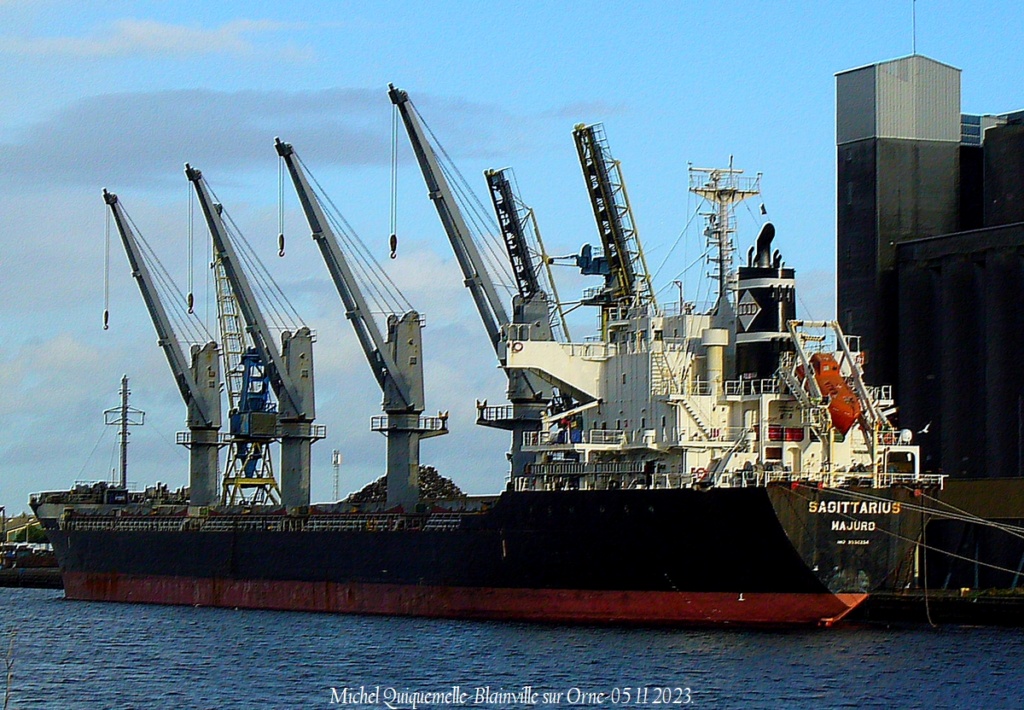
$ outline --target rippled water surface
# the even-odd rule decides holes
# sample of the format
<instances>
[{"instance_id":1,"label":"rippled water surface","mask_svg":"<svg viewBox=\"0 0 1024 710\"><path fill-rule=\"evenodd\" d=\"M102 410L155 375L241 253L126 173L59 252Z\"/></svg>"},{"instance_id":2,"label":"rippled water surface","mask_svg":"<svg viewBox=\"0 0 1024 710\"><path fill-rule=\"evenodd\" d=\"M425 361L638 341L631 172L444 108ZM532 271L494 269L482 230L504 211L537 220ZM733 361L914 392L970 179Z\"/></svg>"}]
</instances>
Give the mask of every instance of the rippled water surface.
<instances>
[{"instance_id":1,"label":"rippled water surface","mask_svg":"<svg viewBox=\"0 0 1024 710\"><path fill-rule=\"evenodd\" d=\"M378 702L358 707L384 707L385 693L444 692L457 685L465 695L462 704L422 703L418 707L519 707L524 705L492 694L533 689L536 704L563 707L659 707L658 699L690 700L693 707L915 707L1024 708L1024 630L959 627L892 629L866 627L811 631L662 630L554 626L68 602L60 591L0 589L0 627L6 652L9 629L17 630L10 708L225 708L342 707L344 688L379 691ZM643 703L638 703L637 686L648 688ZM412 707L393 694L391 706Z\"/></svg>"}]
</instances>

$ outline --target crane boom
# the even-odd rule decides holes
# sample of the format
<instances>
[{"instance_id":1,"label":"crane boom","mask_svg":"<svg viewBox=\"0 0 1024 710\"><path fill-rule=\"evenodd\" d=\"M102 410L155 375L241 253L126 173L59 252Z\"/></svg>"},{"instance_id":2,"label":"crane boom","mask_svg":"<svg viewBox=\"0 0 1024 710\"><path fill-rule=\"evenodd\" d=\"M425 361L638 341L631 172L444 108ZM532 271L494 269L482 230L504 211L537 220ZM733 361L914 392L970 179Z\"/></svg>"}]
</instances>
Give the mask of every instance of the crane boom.
<instances>
[{"instance_id":1,"label":"crane boom","mask_svg":"<svg viewBox=\"0 0 1024 710\"><path fill-rule=\"evenodd\" d=\"M393 387L407 407L415 407L417 403L414 394L385 345L385 341L372 317L362 292L317 197L312 189L291 144L282 142L279 138L275 140L275 147L279 155L285 162L312 233L312 237L320 250L329 272L346 309L346 316L350 321L375 377L382 389Z\"/></svg>"},{"instance_id":2,"label":"crane boom","mask_svg":"<svg viewBox=\"0 0 1024 710\"><path fill-rule=\"evenodd\" d=\"M204 393L200 389L185 357L180 342L175 333L163 304L158 297L154 281L144 260L137 238L127 220L117 195L103 189L103 197L111 211L135 279L138 284L144 301L158 335L158 343L165 355L183 400L188 404L195 407L200 423L208 427L220 427L219 406L214 410Z\"/></svg>"},{"instance_id":3,"label":"crane boom","mask_svg":"<svg viewBox=\"0 0 1024 710\"><path fill-rule=\"evenodd\" d=\"M493 348L504 363L504 355L500 328L511 321L492 280L487 273L481 256L440 167L433 149L427 140L407 93L389 84L389 97L400 113L428 189L428 195L434 204L462 271L464 277Z\"/></svg>"},{"instance_id":4,"label":"crane boom","mask_svg":"<svg viewBox=\"0 0 1024 710\"><path fill-rule=\"evenodd\" d=\"M281 405L282 415L289 415L295 418L305 418L304 404L289 376L281 355L274 343L265 320L257 305L257 301L225 228L220 212L209 193L201 172L186 164L185 171L188 178L193 184L212 237L217 256L231 285L246 324L246 329L268 369L272 385Z\"/></svg>"},{"instance_id":5,"label":"crane boom","mask_svg":"<svg viewBox=\"0 0 1024 710\"><path fill-rule=\"evenodd\" d=\"M634 222L619 164L612 158L601 124L589 125L579 124L574 128L573 135L604 252L610 271L607 278L608 297L615 304L625 302L629 305L642 306L654 302L653 290Z\"/></svg>"},{"instance_id":6,"label":"crane boom","mask_svg":"<svg viewBox=\"0 0 1024 710\"><path fill-rule=\"evenodd\" d=\"M421 338L422 321L415 311L388 316L388 336L385 340L373 319L361 289L318 197L310 185L302 165L292 146L276 138L275 147L280 157L285 161L314 239L319 248L369 364L383 392L383 408L387 416L378 429L387 435L387 470L386 474L387 504L389 509L413 510L420 502L419 470L420 439L447 433L447 415L423 421L420 416L424 408L424 387Z\"/></svg>"},{"instance_id":7,"label":"crane boom","mask_svg":"<svg viewBox=\"0 0 1024 710\"><path fill-rule=\"evenodd\" d=\"M200 171L186 163L185 176L192 182L214 243L215 257L221 262L256 350L266 369L265 373L278 399L281 436L281 501L289 512L309 507L310 493L311 442L324 436L321 426L314 429L315 409L312 346L313 338L310 330L303 326L294 333L287 331L282 334L282 348L278 350L227 232L217 205L213 201Z\"/></svg>"},{"instance_id":8,"label":"crane boom","mask_svg":"<svg viewBox=\"0 0 1024 710\"><path fill-rule=\"evenodd\" d=\"M110 209L131 267L158 336L158 343L164 352L180 393L187 406L187 424L190 433L185 442L190 450L189 472L190 502L193 507L203 507L216 504L218 497L218 466L219 430L221 425L220 362L217 344L211 341L202 347L195 345L191 347L191 363L187 362L179 340L175 334L167 313L158 295L154 281L146 264L137 238L128 221L116 194L103 190L103 199Z\"/></svg>"},{"instance_id":9,"label":"crane boom","mask_svg":"<svg viewBox=\"0 0 1024 710\"><path fill-rule=\"evenodd\" d=\"M507 394L512 406L487 407L485 402L478 405L478 424L510 431L512 440L510 456L512 477L523 475L536 456L522 449L525 432L538 431L542 426L542 417L551 399L551 387L533 373L507 368L506 343L502 336L502 329L511 324L521 324L519 331L536 340L553 340L547 296L538 289L530 299L518 294L514 297L511 317L498 295L493 281L484 266L481 256L441 169L433 148L425 136L421 123L406 92L389 83L389 97L401 115L428 190L462 271L465 284L469 289L488 336L508 381Z\"/></svg>"},{"instance_id":10,"label":"crane boom","mask_svg":"<svg viewBox=\"0 0 1024 710\"><path fill-rule=\"evenodd\" d=\"M523 224L518 211L514 192L511 183L503 170L486 170L485 175L503 239L515 279L519 295L527 301L541 291L535 267L530 255Z\"/></svg>"}]
</instances>

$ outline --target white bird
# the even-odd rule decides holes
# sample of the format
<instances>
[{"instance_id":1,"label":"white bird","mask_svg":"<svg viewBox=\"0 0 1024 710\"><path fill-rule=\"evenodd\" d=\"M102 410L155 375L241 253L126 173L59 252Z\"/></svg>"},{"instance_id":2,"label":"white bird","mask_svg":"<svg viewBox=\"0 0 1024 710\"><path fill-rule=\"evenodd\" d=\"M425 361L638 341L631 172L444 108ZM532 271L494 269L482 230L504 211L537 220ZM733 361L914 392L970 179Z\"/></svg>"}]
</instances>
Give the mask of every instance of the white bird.
<instances>
[{"instance_id":1,"label":"white bird","mask_svg":"<svg viewBox=\"0 0 1024 710\"><path fill-rule=\"evenodd\" d=\"M925 434L929 433L929 430L932 422L930 421L917 433L921 434Z\"/></svg>"}]
</instances>

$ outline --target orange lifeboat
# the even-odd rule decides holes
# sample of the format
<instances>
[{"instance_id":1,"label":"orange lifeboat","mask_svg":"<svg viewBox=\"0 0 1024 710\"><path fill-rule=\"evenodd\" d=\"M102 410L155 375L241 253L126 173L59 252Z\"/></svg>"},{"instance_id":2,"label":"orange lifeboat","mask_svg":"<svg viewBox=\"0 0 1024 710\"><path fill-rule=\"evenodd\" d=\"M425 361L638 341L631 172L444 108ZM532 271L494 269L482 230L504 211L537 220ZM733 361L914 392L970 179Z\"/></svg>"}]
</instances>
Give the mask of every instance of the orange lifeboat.
<instances>
[{"instance_id":1,"label":"orange lifeboat","mask_svg":"<svg viewBox=\"0 0 1024 710\"><path fill-rule=\"evenodd\" d=\"M844 435L849 431L862 413L862 405L859 399L849 386L841 374L839 365L832 353L814 353L810 359L818 386L824 396L829 398L829 409L833 424L838 431Z\"/></svg>"}]
</instances>

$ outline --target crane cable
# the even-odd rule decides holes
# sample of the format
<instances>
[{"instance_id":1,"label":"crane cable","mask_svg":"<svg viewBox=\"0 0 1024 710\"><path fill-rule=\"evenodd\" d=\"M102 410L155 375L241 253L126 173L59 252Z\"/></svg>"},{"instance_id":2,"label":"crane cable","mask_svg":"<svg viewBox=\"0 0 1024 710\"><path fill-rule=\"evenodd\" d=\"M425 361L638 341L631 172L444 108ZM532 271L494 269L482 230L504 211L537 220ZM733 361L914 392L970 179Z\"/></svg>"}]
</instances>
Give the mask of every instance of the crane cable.
<instances>
[{"instance_id":1,"label":"crane cable","mask_svg":"<svg viewBox=\"0 0 1024 710\"><path fill-rule=\"evenodd\" d=\"M191 185L186 185L188 205L187 214L188 223L187 226L187 295L186 299L187 305L187 311L190 315L194 313L194 279L193 274L194 270L193 266L194 258L194 227L193 229L194 202L193 193L191 189Z\"/></svg>"},{"instance_id":2,"label":"crane cable","mask_svg":"<svg viewBox=\"0 0 1024 710\"><path fill-rule=\"evenodd\" d=\"M414 310L411 304L356 233L339 208L297 152L295 157L310 181L313 192L322 206L325 216L332 227L340 243L349 248L346 253L354 273L359 281L365 296L372 301L375 312L396 314L406 311Z\"/></svg>"},{"instance_id":3,"label":"crane cable","mask_svg":"<svg viewBox=\"0 0 1024 710\"><path fill-rule=\"evenodd\" d=\"M110 252L111 214L110 209L105 209L106 218L105 223L104 267L104 299L103 322L103 330L109 330L109 292Z\"/></svg>"},{"instance_id":4,"label":"crane cable","mask_svg":"<svg viewBox=\"0 0 1024 710\"><path fill-rule=\"evenodd\" d=\"M390 195L390 229L389 246L391 259L397 259L397 190L398 168L398 106L394 104L392 114L391 154Z\"/></svg>"},{"instance_id":5,"label":"crane cable","mask_svg":"<svg viewBox=\"0 0 1024 710\"><path fill-rule=\"evenodd\" d=\"M278 248L278 257L285 257L284 213L284 164L283 160L278 160L278 213L279 221Z\"/></svg>"}]
</instances>

